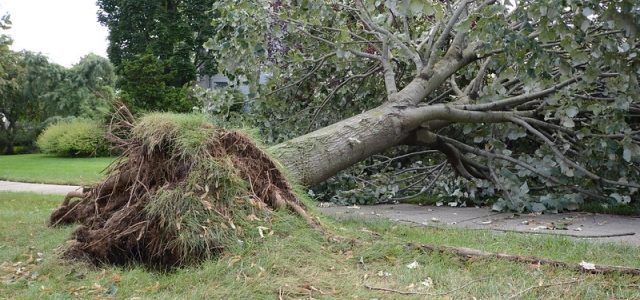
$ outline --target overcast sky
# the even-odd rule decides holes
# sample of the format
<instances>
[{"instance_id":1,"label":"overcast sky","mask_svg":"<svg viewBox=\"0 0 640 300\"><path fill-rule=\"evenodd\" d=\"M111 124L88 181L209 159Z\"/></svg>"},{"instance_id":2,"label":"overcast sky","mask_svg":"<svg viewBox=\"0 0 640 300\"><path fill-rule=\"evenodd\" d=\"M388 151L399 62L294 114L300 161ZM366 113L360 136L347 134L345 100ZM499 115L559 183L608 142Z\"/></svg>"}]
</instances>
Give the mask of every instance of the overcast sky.
<instances>
[{"instance_id":1,"label":"overcast sky","mask_svg":"<svg viewBox=\"0 0 640 300\"><path fill-rule=\"evenodd\" d=\"M12 49L16 51L24 49L42 53L48 56L52 62L68 67L78 62L81 57L92 52L99 55L106 57L108 30L97 22L95 0L0 0L0 15L11 14L12 27L8 32L14 41Z\"/></svg>"}]
</instances>

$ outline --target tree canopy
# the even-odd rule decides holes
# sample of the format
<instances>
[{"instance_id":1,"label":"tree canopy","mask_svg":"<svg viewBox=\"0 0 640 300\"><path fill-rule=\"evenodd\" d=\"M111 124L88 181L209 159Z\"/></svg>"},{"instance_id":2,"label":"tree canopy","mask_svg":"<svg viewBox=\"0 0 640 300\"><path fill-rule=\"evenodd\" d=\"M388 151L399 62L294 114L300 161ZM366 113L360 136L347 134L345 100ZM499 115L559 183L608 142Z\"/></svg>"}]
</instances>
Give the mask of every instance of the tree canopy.
<instances>
[{"instance_id":1,"label":"tree canopy","mask_svg":"<svg viewBox=\"0 0 640 300\"><path fill-rule=\"evenodd\" d=\"M212 55L203 47L203 43L213 34L213 28L210 24L211 20L210 11L213 0L167 0L163 1L143 0L97 0L99 6L98 21L109 29L109 39L108 56L116 68L116 72L119 76L118 85L124 93L125 98L136 108L147 110L159 110L190 111L193 105L187 101L185 86L191 85L198 75L207 75L213 73L215 64Z\"/></svg>"},{"instance_id":2,"label":"tree canopy","mask_svg":"<svg viewBox=\"0 0 640 300\"><path fill-rule=\"evenodd\" d=\"M298 174L306 184L316 184L361 161L365 161L329 181L328 185L346 177L357 195L367 194L383 201L397 201L437 191L450 199L496 199L495 209L535 210L572 208L586 199L618 203L637 202L640 173L640 105L638 79L640 67L638 40L640 4L632 0L600 1L541 0L537 1L439 1L417 0L317 1L269 1L223 0L213 3L214 36L206 43L228 74L255 76L261 71L274 74L268 86L256 86L259 92L251 105L254 121L265 128L270 141L286 141L275 148L282 150L281 160L298 162L294 157L329 152L322 164L305 162L305 166L317 169ZM330 135L343 135L341 143Z\"/></svg>"}]
</instances>

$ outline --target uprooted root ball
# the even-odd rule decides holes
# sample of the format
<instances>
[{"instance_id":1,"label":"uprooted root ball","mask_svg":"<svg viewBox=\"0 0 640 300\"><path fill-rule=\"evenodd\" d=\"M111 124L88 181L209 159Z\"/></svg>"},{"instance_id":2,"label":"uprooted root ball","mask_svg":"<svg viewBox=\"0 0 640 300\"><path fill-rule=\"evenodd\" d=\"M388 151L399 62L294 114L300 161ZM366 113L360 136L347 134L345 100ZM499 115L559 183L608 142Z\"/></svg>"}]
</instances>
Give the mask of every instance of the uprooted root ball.
<instances>
[{"instance_id":1,"label":"uprooted root ball","mask_svg":"<svg viewBox=\"0 0 640 300\"><path fill-rule=\"evenodd\" d=\"M148 115L135 124L126 109L120 109L121 116L127 116L112 126L111 138L125 153L110 169L107 178L84 193L80 200L70 202L68 198L50 217L50 226L80 221L81 225L73 234L73 239L64 252L66 258L84 259L97 263L123 264L137 262L153 267L167 268L195 263L214 256L230 245L241 243L250 222L267 217L270 208L287 208L300 215L313 225L315 221L307 214L304 205L296 199L289 184L274 162L245 135L216 128L200 116L162 113Z\"/></svg>"}]
</instances>

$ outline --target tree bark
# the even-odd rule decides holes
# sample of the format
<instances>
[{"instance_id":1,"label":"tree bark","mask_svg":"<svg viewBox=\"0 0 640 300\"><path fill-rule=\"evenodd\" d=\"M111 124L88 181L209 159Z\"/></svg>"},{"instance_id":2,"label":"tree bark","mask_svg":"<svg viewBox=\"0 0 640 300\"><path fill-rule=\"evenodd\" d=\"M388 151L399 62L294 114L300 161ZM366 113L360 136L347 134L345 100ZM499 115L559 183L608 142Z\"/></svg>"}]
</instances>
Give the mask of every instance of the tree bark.
<instances>
[{"instance_id":1,"label":"tree bark","mask_svg":"<svg viewBox=\"0 0 640 300\"><path fill-rule=\"evenodd\" d=\"M341 170L347 168L368 157L398 144L408 136L408 132L417 126L407 123L401 107L386 104L310 133L293 139L274 146L270 150L302 184L307 185L317 184L334 175Z\"/></svg>"}]
</instances>

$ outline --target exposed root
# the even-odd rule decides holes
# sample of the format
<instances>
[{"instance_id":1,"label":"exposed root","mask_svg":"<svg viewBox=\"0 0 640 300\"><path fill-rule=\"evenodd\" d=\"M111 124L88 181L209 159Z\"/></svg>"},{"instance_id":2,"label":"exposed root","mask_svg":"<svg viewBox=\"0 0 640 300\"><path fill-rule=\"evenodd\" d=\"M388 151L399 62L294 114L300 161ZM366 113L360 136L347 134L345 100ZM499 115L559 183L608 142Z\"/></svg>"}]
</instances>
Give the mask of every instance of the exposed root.
<instances>
[{"instance_id":1,"label":"exposed root","mask_svg":"<svg viewBox=\"0 0 640 300\"><path fill-rule=\"evenodd\" d=\"M67 194L65 197L62 205L64 206L68 205L69 201L74 198L83 198L85 195L86 194L82 191L75 190L77 191L72 191L68 193Z\"/></svg>"},{"instance_id":2,"label":"exposed root","mask_svg":"<svg viewBox=\"0 0 640 300\"><path fill-rule=\"evenodd\" d=\"M126 108L120 108L116 113L121 120L112 122L108 138L123 150L123 157L110 168L107 178L84 193L76 192L69 193L60 207L51 214L50 226L80 221L81 225L73 234L73 241L63 254L67 258L88 260L94 263L126 264L136 262L159 268L168 268L197 262L213 257L253 233L256 220L268 221L271 209L288 209L297 214L317 230L322 228L295 195L291 186L272 160L247 137L239 133L216 128L199 116L168 114L152 114L135 123Z\"/></svg>"}]
</instances>

